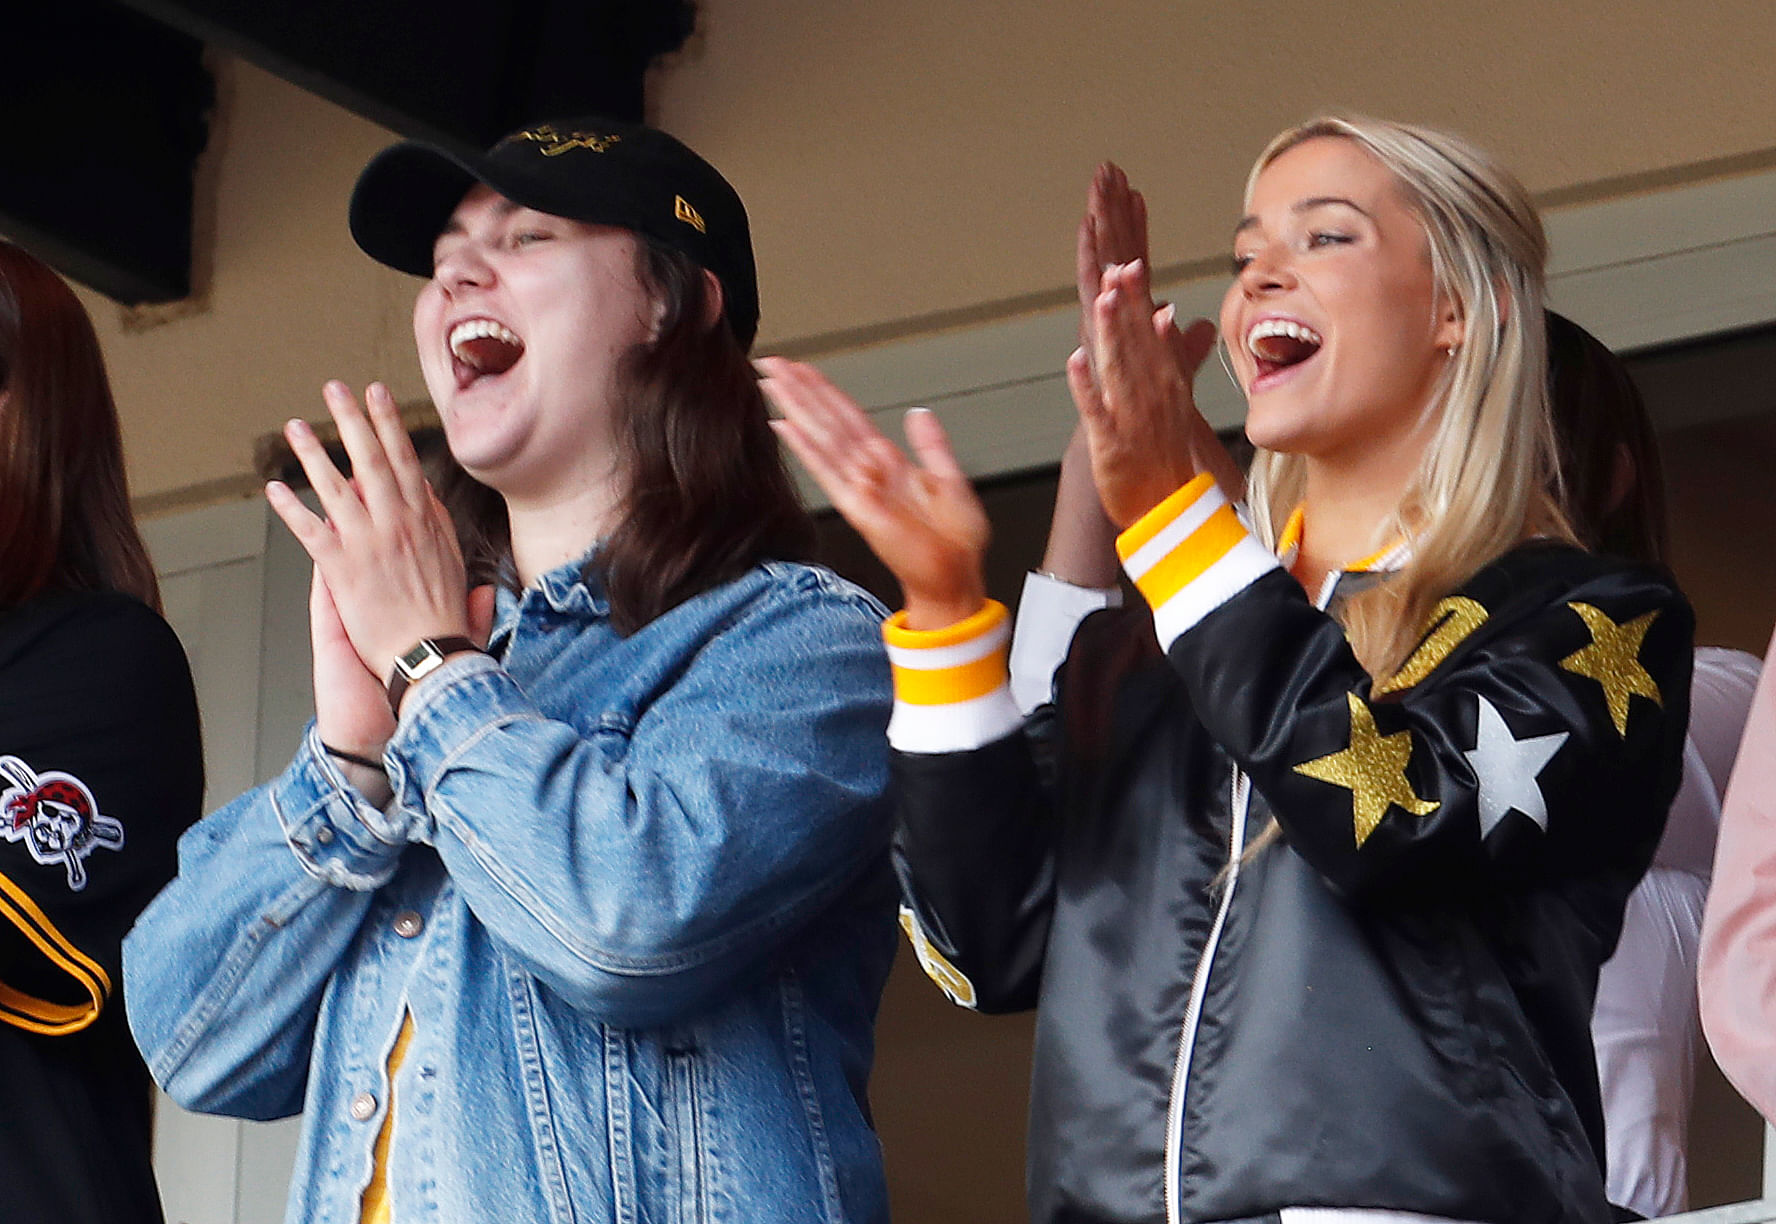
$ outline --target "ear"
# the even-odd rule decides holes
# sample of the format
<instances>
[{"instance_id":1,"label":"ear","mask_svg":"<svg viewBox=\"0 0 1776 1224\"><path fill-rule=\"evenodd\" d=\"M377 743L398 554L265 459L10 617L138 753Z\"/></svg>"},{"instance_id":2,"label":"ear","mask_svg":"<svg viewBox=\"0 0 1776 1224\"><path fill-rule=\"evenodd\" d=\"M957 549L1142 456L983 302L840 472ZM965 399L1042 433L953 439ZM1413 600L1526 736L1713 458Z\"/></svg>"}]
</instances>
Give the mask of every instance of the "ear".
<instances>
[{"instance_id":1,"label":"ear","mask_svg":"<svg viewBox=\"0 0 1776 1224\"><path fill-rule=\"evenodd\" d=\"M714 273L706 268L702 270L705 290L703 326L705 330L713 329L721 320L725 305L725 297L721 283Z\"/></svg>"},{"instance_id":2,"label":"ear","mask_svg":"<svg viewBox=\"0 0 1776 1224\"><path fill-rule=\"evenodd\" d=\"M1451 295L1443 294L1439 303L1437 320L1433 333L1433 347L1451 355L1460 348L1466 337L1466 321L1455 298Z\"/></svg>"}]
</instances>

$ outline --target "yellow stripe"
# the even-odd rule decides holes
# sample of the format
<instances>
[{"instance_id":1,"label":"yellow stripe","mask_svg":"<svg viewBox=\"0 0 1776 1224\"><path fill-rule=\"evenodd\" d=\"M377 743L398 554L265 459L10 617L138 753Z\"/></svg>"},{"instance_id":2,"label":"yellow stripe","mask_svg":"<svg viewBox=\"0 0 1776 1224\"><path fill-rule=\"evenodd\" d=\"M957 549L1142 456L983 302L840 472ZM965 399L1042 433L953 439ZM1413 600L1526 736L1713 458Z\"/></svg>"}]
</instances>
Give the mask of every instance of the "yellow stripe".
<instances>
[{"instance_id":1,"label":"yellow stripe","mask_svg":"<svg viewBox=\"0 0 1776 1224\"><path fill-rule=\"evenodd\" d=\"M932 706L961 703L987 695L1008 682L1008 649L1003 647L973 662L947 668L923 669L893 666L894 695L897 701L912 705Z\"/></svg>"},{"instance_id":2,"label":"yellow stripe","mask_svg":"<svg viewBox=\"0 0 1776 1224\"><path fill-rule=\"evenodd\" d=\"M1304 508L1298 505L1291 512L1287 519L1277 544L1277 552L1279 556L1294 548L1299 548L1304 527Z\"/></svg>"},{"instance_id":3,"label":"yellow stripe","mask_svg":"<svg viewBox=\"0 0 1776 1224\"><path fill-rule=\"evenodd\" d=\"M962 644L980 638L1009 618L1005 605L989 598L978 612L963 620L937 630L913 630L905 627L905 610L896 612L884 623L883 632L886 643L893 647L909 649L931 649Z\"/></svg>"},{"instance_id":4,"label":"yellow stripe","mask_svg":"<svg viewBox=\"0 0 1776 1224\"><path fill-rule=\"evenodd\" d=\"M58 1035L83 1029L97 1018L113 986L104 968L69 942L28 895L4 874L0 874L0 916L17 928L57 968L68 974L91 1000L81 1005L54 1004L0 984L0 1021L30 1031Z\"/></svg>"},{"instance_id":5,"label":"yellow stripe","mask_svg":"<svg viewBox=\"0 0 1776 1224\"><path fill-rule=\"evenodd\" d=\"M1341 567L1344 572L1363 573L1372 571L1387 555L1401 546L1404 541L1402 537L1396 537L1392 542L1368 556L1359 560L1345 565Z\"/></svg>"},{"instance_id":6,"label":"yellow stripe","mask_svg":"<svg viewBox=\"0 0 1776 1224\"><path fill-rule=\"evenodd\" d=\"M82 967L95 978L102 991L108 995L113 985L105 969L95 960L80 950L59 931L48 917L24 891L4 874L0 872L0 893L4 893L23 915L27 916L46 937L55 943L69 960ZM0 908L7 908L5 900L0 900ZM60 958L50 954L60 964ZM33 942L41 942L33 935Z\"/></svg>"},{"instance_id":7,"label":"yellow stripe","mask_svg":"<svg viewBox=\"0 0 1776 1224\"><path fill-rule=\"evenodd\" d=\"M90 1025L99 1013L99 1009L91 1004L66 1005L42 1000L0 983L0 1021L30 1032L55 1036L76 1032Z\"/></svg>"},{"instance_id":8,"label":"yellow stripe","mask_svg":"<svg viewBox=\"0 0 1776 1224\"><path fill-rule=\"evenodd\" d=\"M1137 580L1136 585L1151 608L1158 608L1210 568L1242 540L1250 538L1231 504L1226 504L1212 514L1201 526Z\"/></svg>"},{"instance_id":9,"label":"yellow stripe","mask_svg":"<svg viewBox=\"0 0 1776 1224\"><path fill-rule=\"evenodd\" d=\"M1144 515L1118 536L1116 544L1119 556L1125 561L1183 514L1214 486L1213 476L1203 473L1189 481Z\"/></svg>"}]
</instances>

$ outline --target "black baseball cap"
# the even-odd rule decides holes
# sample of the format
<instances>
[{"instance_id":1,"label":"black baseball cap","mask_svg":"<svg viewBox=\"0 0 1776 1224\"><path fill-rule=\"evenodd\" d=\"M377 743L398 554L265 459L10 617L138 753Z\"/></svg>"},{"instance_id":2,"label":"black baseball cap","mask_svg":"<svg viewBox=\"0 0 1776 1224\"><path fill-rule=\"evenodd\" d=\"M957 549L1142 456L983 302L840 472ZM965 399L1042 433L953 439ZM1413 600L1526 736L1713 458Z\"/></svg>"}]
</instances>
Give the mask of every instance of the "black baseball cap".
<instances>
[{"instance_id":1,"label":"black baseball cap","mask_svg":"<svg viewBox=\"0 0 1776 1224\"><path fill-rule=\"evenodd\" d=\"M434 243L465 194L479 182L520 205L561 217L631 230L679 251L716 275L723 286L726 316L743 349L749 348L756 333L759 310L756 271L745 207L736 191L714 167L672 136L651 127L597 116L541 124L506 136L483 155L465 154L421 141L404 141L380 152L365 166L352 193L349 215L351 233L362 250L381 263L418 277L432 276Z\"/></svg>"}]
</instances>

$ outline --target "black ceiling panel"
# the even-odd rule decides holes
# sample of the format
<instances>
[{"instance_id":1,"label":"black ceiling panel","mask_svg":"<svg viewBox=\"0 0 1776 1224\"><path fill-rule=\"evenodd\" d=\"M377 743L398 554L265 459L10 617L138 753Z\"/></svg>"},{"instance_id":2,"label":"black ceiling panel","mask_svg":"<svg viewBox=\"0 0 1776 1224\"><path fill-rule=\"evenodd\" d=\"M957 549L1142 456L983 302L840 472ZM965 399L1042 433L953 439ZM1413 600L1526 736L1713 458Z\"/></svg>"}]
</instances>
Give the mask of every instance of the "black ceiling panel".
<instances>
[{"instance_id":1,"label":"black ceiling panel","mask_svg":"<svg viewBox=\"0 0 1776 1224\"><path fill-rule=\"evenodd\" d=\"M0 174L0 230L67 274L127 304L173 300L190 293L193 168L206 139L213 88L198 41L107 0L58 0L48 4L17 5L0 36L0 111L7 119L8 156Z\"/></svg>"},{"instance_id":2,"label":"black ceiling panel","mask_svg":"<svg viewBox=\"0 0 1776 1224\"><path fill-rule=\"evenodd\" d=\"M173 300L190 293L193 172L207 137L214 85L203 63L204 43L213 44L396 131L474 150L539 119L598 113L631 120L644 117L643 81L650 63L682 46L695 25L694 0L52 0L12 0L0 42L0 108L13 138L0 180L0 233L18 240L66 273L127 304Z\"/></svg>"},{"instance_id":3,"label":"black ceiling panel","mask_svg":"<svg viewBox=\"0 0 1776 1224\"><path fill-rule=\"evenodd\" d=\"M207 41L214 43L398 132L480 149L507 132L542 118L594 113L629 119L643 118L643 77L652 60L683 45L695 21L691 0L304 0L300 3L268 3L264 0L126 0L132 7Z\"/></svg>"}]
</instances>

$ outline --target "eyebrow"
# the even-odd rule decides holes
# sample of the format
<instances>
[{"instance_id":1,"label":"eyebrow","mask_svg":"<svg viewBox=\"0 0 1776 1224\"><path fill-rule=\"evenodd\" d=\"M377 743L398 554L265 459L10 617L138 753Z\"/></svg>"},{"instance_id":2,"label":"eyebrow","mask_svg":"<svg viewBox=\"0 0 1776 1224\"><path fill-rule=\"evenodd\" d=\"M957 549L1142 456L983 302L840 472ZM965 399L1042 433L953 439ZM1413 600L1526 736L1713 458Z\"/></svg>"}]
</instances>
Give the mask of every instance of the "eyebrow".
<instances>
[{"instance_id":1,"label":"eyebrow","mask_svg":"<svg viewBox=\"0 0 1776 1224\"><path fill-rule=\"evenodd\" d=\"M1334 196L1317 196L1307 198L1297 202L1290 211L1297 216L1325 206L1337 205L1346 207L1373 221L1373 215L1349 198ZM1233 232L1233 237L1237 239L1244 232L1259 225L1259 218L1255 215L1247 215L1240 220Z\"/></svg>"}]
</instances>

